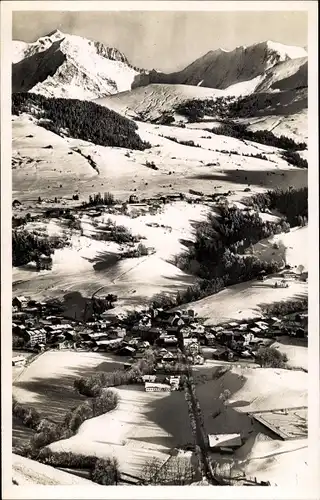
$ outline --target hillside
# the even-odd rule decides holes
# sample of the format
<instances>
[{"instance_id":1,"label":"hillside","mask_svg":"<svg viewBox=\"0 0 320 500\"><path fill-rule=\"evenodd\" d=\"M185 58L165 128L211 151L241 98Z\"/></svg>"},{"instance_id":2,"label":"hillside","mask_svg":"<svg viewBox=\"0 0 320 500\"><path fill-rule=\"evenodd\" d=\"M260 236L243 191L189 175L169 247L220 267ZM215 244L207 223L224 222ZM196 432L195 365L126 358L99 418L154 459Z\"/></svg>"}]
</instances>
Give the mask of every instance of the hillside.
<instances>
[{"instance_id":1,"label":"hillside","mask_svg":"<svg viewBox=\"0 0 320 500\"><path fill-rule=\"evenodd\" d=\"M30 90L47 96L89 99L100 97L130 89L133 81L138 71L131 66L125 56L116 49L107 47L101 43L86 39L79 36L65 34L56 29L56 31L29 44L17 41L13 41L12 91L17 92L25 92Z\"/></svg>"},{"instance_id":2,"label":"hillside","mask_svg":"<svg viewBox=\"0 0 320 500\"><path fill-rule=\"evenodd\" d=\"M293 59L277 64L265 73L263 80L256 88L256 92L273 91L280 91L296 89L308 86L308 57L303 57L299 58Z\"/></svg>"},{"instance_id":3,"label":"hillside","mask_svg":"<svg viewBox=\"0 0 320 500\"><path fill-rule=\"evenodd\" d=\"M220 90L189 85L157 84L153 84L136 88L131 91L122 92L117 94L96 100L96 103L110 108L120 113L137 118L142 117L147 120L152 120L158 118L165 112L170 112L174 111L175 107L180 104L191 99L209 99L224 95L223 91Z\"/></svg>"},{"instance_id":4,"label":"hillside","mask_svg":"<svg viewBox=\"0 0 320 500\"><path fill-rule=\"evenodd\" d=\"M268 41L257 43L248 47L242 46L230 51L221 49L210 51L206 54L198 59L181 71L169 74L159 73L155 71L137 76L134 82L134 86L145 85L152 83L160 83L193 85L221 89L226 89L230 86L245 81L249 81L262 75L271 68L277 64L286 61L307 56L307 52L302 47L292 47L273 42Z\"/></svg>"}]
</instances>

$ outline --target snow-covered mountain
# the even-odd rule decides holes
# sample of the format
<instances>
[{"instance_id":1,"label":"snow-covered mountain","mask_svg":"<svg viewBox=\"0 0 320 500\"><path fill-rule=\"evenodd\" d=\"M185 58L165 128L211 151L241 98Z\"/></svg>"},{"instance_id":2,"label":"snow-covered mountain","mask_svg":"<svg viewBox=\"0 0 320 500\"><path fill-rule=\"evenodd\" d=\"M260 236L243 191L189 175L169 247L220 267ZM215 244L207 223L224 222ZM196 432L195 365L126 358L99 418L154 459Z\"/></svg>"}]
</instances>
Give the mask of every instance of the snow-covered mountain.
<instances>
[{"instance_id":1,"label":"snow-covered mountain","mask_svg":"<svg viewBox=\"0 0 320 500\"><path fill-rule=\"evenodd\" d=\"M132 67L125 56L117 49L108 47L101 43L74 35L69 35L57 30L31 43L12 41L12 58L13 62L12 79L13 92L30 91L53 97L67 97L83 99L97 99L151 84L187 85L223 90L230 95L246 95L255 92L271 92L307 86L307 52L304 48L288 46L269 41L254 44L248 47L242 46L230 51L220 49L208 52L181 71L169 74L160 73L154 70L147 71Z\"/></svg>"},{"instance_id":2,"label":"snow-covered mountain","mask_svg":"<svg viewBox=\"0 0 320 500\"><path fill-rule=\"evenodd\" d=\"M150 83L184 84L221 89L226 89L244 82L253 82L249 86L251 93L264 79L265 73L280 63L299 58L305 58L308 54L304 48L289 46L269 41L257 43L248 47L242 46L230 51L222 49L211 51L198 59L181 71L169 74L160 73L154 70L148 73L144 73L137 76L134 83L134 86L146 85Z\"/></svg>"},{"instance_id":3,"label":"snow-covered mountain","mask_svg":"<svg viewBox=\"0 0 320 500\"><path fill-rule=\"evenodd\" d=\"M131 89L131 84L140 70L131 66L124 54L114 48L110 48L99 42L92 41L78 36L65 34L57 30L39 39L35 42L29 44L19 41L13 41L12 46L13 61L12 76L12 84L13 92L30 91L53 97L67 97L83 99L91 99L104 96Z\"/></svg>"}]
</instances>

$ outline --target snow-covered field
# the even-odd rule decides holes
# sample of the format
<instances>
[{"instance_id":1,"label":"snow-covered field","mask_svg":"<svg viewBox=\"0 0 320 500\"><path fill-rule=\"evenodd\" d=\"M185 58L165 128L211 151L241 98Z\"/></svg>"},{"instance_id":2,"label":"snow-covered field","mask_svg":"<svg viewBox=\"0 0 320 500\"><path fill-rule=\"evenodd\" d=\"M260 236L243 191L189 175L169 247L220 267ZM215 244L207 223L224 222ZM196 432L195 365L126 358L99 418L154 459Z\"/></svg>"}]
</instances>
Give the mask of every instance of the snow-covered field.
<instances>
[{"instance_id":1,"label":"snow-covered field","mask_svg":"<svg viewBox=\"0 0 320 500\"><path fill-rule=\"evenodd\" d=\"M31 209L38 198L70 197L77 191L81 200L88 200L89 194L107 191L111 192L118 198L126 201L131 193L138 193L140 198L163 194L185 192L194 189L209 194L217 192L235 191L238 200L244 196L243 189L249 186L252 192L260 191L266 188L285 187L289 185L299 187L307 185L307 171L291 167L281 158L277 149L257 144L217 135L198 129L159 126L146 123L139 123L139 135L151 143L152 148L144 151L134 151L117 148L97 146L87 142L74 139L60 137L36 125L25 115L13 118L13 197L24 202L25 209ZM91 156L99 171L92 168L82 154ZM241 155L260 154L267 155L268 161ZM180 144L171 139L187 141L193 140L196 147ZM154 162L159 170L152 170L145 165L147 161ZM79 148L83 154L76 153L72 148Z\"/></svg>"},{"instance_id":2,"label":"snow-covered field","mask_svg":"<svg viewBox=\"0 0 320 500\"><path fill-rule=\"evenodd\" d=\"M303 270L308 271L308 252L306 251L308 244L308 226L304 227L296 227L291 229L290 232L278 234L267 240L264 240L254 245L254 255L258 256L260 259L268 262L272 260L281 261L281 259L285 259L286 264L290 265L291 267L296 268L296 272L298 272L298 267L303 266Z\"/></svg>"},{"instance_id":3,"label":"snow-covered field","mask_svg":"<svg viewBox=\"0 0 320 500\"><path fill-rule=\"evenodd\" d=\"M288 441L277 440L268 435L268 430L256 422L252 422L246 412L307 406L308 375L301 371L295 371L265 368L247 368L234 366L231 370L218 380L207 382L197 387L197 393L203 413L206 432L211 433L230 433L239 432L246 440L243 446L239 448L231 459L217 453L212 454L213 461L218 465L218 470L230 472L230 466L233 473L244 473L250 477L256 477L258 481L265 480L270 481L272 485L287 486L289 481L293 484L299 484L304 480L307 473L308 450L307 445L307 439L295 439ZM226 388L232 394L219 415L213 418L213 413L220 408L219 396Z\"/></svg>"},{"instance_id":4,"label":"snow-covered field","mask_svg":"<svg viewBox=\"0 0 320 500\"><path fill-rule=\"evenodd\" d=\"M96 371L111 371L123 365L122 359L101 353L68 351L47 351L41 355L26 368L14 382L13 387L13 394L19 402L32 405L44 416L48 416L54 420L60 420L65 414L68 409L77 404L84 399L73 388L73 381L78 377L90 375Z\"/></svg>"},{"instance_id":5,"label":"snow-covered field","mask_svg":"<svg viewBox=\"0 0 320 500\"><path fill-rule=\"evenodd\" d=\"M94 483L86 479L58 470L55 468L38 462L19 455L13 454L12 457L12 478L17 482L17 486L28 486L33 485L52 486L56 485L65 486L77 485L90 486L94 486Z\"/></svg>"},{"instance_id":6,"label":"snow-covered field","mask_svg":"<svg viewBox=\"0 0 320 500\"><path fill-rule=\"evenodd\" d=\"M274 288L275 281L279 282L281 278L270 277L263 282L254 280L234 285L227 288L218 293L190 303L186 306L179 306L180 310L185 307L194 309L197 314L205 319L205 325L215 325L233 320L239 320L262 316L263 312L261 306L266 304L293 299L308 294L308 284L298 281L290 281L288 288Z\"/></svg>"},{"instance_id":7,"label":"snow-covered field","mask_svg":"<svg viewBox=\"0 0 320 500\"><path fill-rule=\"evenodd\" d=\"M184 249L183 240L191 240L193 236L193 222L204 219L209 208L201 205L192 205L185 202L180 202L164 206L163 212L156 215L143 215L133 219L127 216L107 214L101 217L102 221L110 218L119 225L124 225L132 230L132 234L138 234L146 238L141 241L145 245L155 249L155 254L144 257L122 260L111 266L108 263L110 256L118 254L121 248L117 243L92 240L89 236L72 235L71 246L56 250L53 256L53 270L35 273L33 269L23 268L13 268L14 293L22 293L38 297L54 295L63 295L68 292L77 291L87 296L95 291L100 287L105 286L105 292L118 294L120 307L138 305L138 300L142 302L163 291L173 293L193 283L195 278L185 273L168 261ZM150 223L156 223L165 227L149 227ZM52 221L50 227L52 232L57 225ZM84 228L90 224L84 223Z\"/></svg>"},{"instance_id":8,"label":"snow-covered field","mask_svg":"<svg viewBox=\"0 0 320 500\"><path fill-rule=\"evenodd\" d=\"M77 434L70 439L57 442L51 445L52 450L68 451L102 457L115 456L119 459L121 471L138 475L142 473L144 462L153 455L164 461L169 457L169 450L173 447L191 442L192 438L184 392L154 393L145 393L143 385L114 388L119 393L120 401L118 407L109 413L89 420L82 424ZM19 402L30 405L38 410L40 414L56 421L60 421L70 408L86 398L77 395L73 388L73 381L80 376L86 376L96 371L109 371L120 367L127 359L96 353L65 351L51 351L43 354L28 367L14 384L13 393ZM15 437L19 442L18 429L14 428Z\"/></svg>"},{"instance_id":9,"label":"snow-covered field","mask_svg":"<svg viewBox=\"0 0 320 500\"><path fill-rule=\"evenodd\" d=\"M308 348L305 341L300 342L296 339L292 339L291 337L280 337L278 341L273 344L273 347L277 348L280 352L287 355L288 360L287 365L291 367L297 368L301 368L308 371Z\"/></svg>"},{"instance_id":10,"label":"snow-covered field","mask_svg":"<svg viewBox=\"0 0 320 500\"><path fill-rule=\"evenodd\" d=\"M52 444L50 448L56 451L70 451L74 453L94 454L99 457L115 456L119 461L120 471L142 477L144 464L152 457L156 457L165 462L169 457L169 451L174 447L192 442L192 437L186 403L183 392L178 391L165 393L145 392L143 386L125 386L115 389L118 393L120 398L118 408L108 413L84 422L75 436Z\"/></svg>"}]
</instances>

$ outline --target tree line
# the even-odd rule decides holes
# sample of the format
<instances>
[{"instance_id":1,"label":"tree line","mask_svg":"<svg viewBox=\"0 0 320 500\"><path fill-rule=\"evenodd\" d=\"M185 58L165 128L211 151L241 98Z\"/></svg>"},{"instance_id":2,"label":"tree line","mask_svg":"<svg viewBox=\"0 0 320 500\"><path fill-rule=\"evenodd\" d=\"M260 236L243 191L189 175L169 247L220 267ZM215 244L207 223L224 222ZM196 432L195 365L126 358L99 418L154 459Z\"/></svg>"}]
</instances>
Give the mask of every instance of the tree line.
<instances>
[{"instance_id":1,"label":"tree line","mask_svg":"<svg viewBox=\"0 0 320 500\"><path fill-rule=\"evenodd\" d=\"M104 388L130 384L135 383L141 379L142 375L152 373L155 366L155 357L153 351L149 349L145 351L144 356L133 364L130 369L126 371L122 370L118 370L111 372L98 372L88 377L80 377L74 381L74 388L82 395L90 397L97 397L103 392Z\"/></svg>"},{"instance_id":2,"label":"tree line","mask_svg":"<svg viewBox=\"0 0 320 500\"><path fill-rule=\"evenodd\" d=\"M264 193L258 193L243 201L244 203L253 207L254 209L263 211L267 209L272 210L276 210L285 216L290 226L305 225L308 220L308 187L304 187L302 188L290 188L286 190L277 189L275 190L269 190Z\"/></svg>"},{"instance_id":3,"label":"tree line","mask_svg":"<svg viewBox=\"0 0 320 500\"><path fill-rule=\"evenodd\" d=\"M37 124L59 135L64 134L71 137L91 142L98 145L143 150L152 146L141 139L137 132L137 126L134 121L130 120L107 108L90 101L84 101L76 99L52 98L48 98L39 94L27 93L17 93L12 95L12 114L19 115L24 112L30 113L40 120Z\"/></svg>"},{"instance_id":4,"label":"tree line","mask_svg":"<svg viewBox=\"0 0 320 500\"><path fill-rule=\"evenodd\" d=\"M264 145L276 147L290 151L290 154L286 153L288 158L292 157L293 152L297 150L305 150L308 145L304 142L297 142L290 138L283 135L279 137L272 132L267 130L260 130L254 131L248 130L245 125L231 122L226 122L215 128L208 130L208 131L217 135L221 135L228 136L242 140L246 140L256 142ZM295 156L300 156L296 154Z\"/></svg>"},{"instance_id":5,"label":"tree line","mask_svg":"<svg viewBox=\"0 0 320 500\"><path fill-rule=\"evenodd\" d=\"M68 439L76 433L80 426L85 420L93 418L108 412L117 407L118 401L118 396L113 390L102 390L97 396L83 402L78 405L67 412L62 423L55 423L41 416L35 409L26 406L19 403L13 397L12 406L12 414L17 418L26 426L35 431L29 442L20 449L15 451L20 454L46 464L63 467L89 468L92 481L102 484L117 484L119 477L119 469L116 459L110 458L100 460L96 457L77 455L70 453L56 453L47 448L51 443L64 439Z\"/></svg>"}]
</instances>

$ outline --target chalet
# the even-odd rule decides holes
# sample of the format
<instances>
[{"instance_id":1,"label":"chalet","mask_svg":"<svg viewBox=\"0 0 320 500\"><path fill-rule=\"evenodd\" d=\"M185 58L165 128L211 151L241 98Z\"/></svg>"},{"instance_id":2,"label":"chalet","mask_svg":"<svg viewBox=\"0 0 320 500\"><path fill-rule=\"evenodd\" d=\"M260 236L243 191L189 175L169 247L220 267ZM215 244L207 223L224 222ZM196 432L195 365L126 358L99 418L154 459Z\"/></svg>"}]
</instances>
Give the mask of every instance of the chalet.
<instances>
[{"instance_id":1,"label":"chalet","mask_svg":"<svg viewBox=\"0 0 320 500\"><path fill-rule=\"evenodd\" d=\"M170 376L169 378L169 382L172 391L179 390L180 382L180 377L179 375L177 376Z\"/></svg>"},{"instance_id":2,"label":"chalet","mask_svg":"<svg viewBox=\"0 0 320 500\"><path fill-rule=\"evenodd\" d=\"M250 332L256 335L258 335L262 333L262 331L259 327L255 326L257 327L252 327L250 328Z\"/></svg>"},{"instance_id":3,"label":"chalet","mask_svg":"<svg viewBox=\"0 0 320 500\"><path fill-rule=\"evenodd\" d=\"M181 201L183 199L181 194L167 194L166 196L166 200L174 202L177 201Z\"/></svg>"},{"instance_id":4,"label":"chalet","mask_svg":"<svg viewBox=\"0 0 320 500\"><path fill-rule=\"evenodd\" d=\"M213 353L212 355L213 359L219 359L224 360L228 359L228 355L229 351L227 348L215 348Z\"/></svg>"},{"instance_id":5,"label":"chalet","mask_svg":"<svg viewBox=\"0 0 320 500\"><path fill-rule=\"evenodd\" d=\"M139 348L146 349L150 347L150 343L147 341L143 341L139 346Z\"/></svg>"},{"instance_id":6,"label":"chalet","mask_svg":"<svg viewBox=\"0 0 320 500\"><path fill-rule=\"evenodd\" d=\"M111 350L116 348L120 346L122 342L121 339L111 339L109 340L97 340L96 343L100 350ZM136 349L133 349L133 353L135 350ZM125 349L125 347L122 348ZM130 347L127 348L130 349Z\"/></svg>"},{"instance_id":7,"label":"chalet","mask_svg":"<svg viewBox=\"0 0 320 500\"><path fill-rule=\"evenodd\" d=\"M215 327L211 327L210 332L213 333L214 333L216 334L221 332L225 329L221 326L213 326Z\"/></svg>"},{"instance_id":8,"label":"chalet","mask_svg":"<svg viewBox=\"0 0 320 500\"><path fill-rule=\"evenodd\" d=\"M243 335L244 339L243 346L244 344L244 346L249 344L252 343L255 337L254 337L253 333L247 333Z\"/></svg>"},{"instance_id":9,"label":"chalet","mask_svg":"<svg viewBox=\"0 0 320 500\"><path fill-rule=\"evenodd\" d=\"M24 312L28 314L34 315L38 313L39 309L36 307L32 307L28 306L24 308Z\"/></svg>"},{"instance_id":10,"label":"chalet","mask_svg":"<svg viewBox=\"0 0 320 500\"><path fill-rule=\"evenodd\" d=\"M37 262L36 260L37 270L51 270L52 268L53 261L51 256L48 256L44 254L41 254L37 260Z\"/></svg>"},{"instance_id":11,"label":"chalet","mask_svg":"<svg viewBox=\"0 0 320 500\"><path fill-rule=\"evenodd\" d=\"M47 338L46 332L45 330L41 328L42 329L32 330L27 330L25 333L25 337L27 342L30 346L31 347L35 347L36 344L40 344L41 343L46 344Z\"/></svg>"},{"instance_id":12,"label":"chalet","mask_svg":"<svg viewBox=\"0 0 320 500\"><path fill-rule=\"evenodd\" d=\"M12 366L23 366L25 364L26 360L27 359L23 356L19 355L12 358Z\"/></svg>"},{"instance_id":13,"label":"chalet","mask_svg":"<svg viewBox=\"0 0 320 500\"><path fill-rule=\"evenodd\" d=\"M157 358L159 362L161 362L165 360L167 362L173 361L174 357L172 353L171 353L166 349L161 349L161 350L157 352Z\"/></svg>"},{"instance_id":14,"label":"chalet","mask_svg":"<svg viewBox=\"0 0 320 500\"><path fill-rule=\"evenodd\" d=\"M167 352L162 358L162 361L167 363L170 362L177 360L177 356L171 352Z\"/></svg>"},{"instance_id":15,"label":"chalet","mask_svg":"<svg viewBox=\"0 0 320 500\"><path fill-rule=\"evenodd\" d=\"M165 323L169 321L172 316L172 313L168 311L166 311L161 308L158 308L154 310L154 318L158 321Z\"/></svg>"},{"instance_id":16,"label":"chalet","mask_svg":"<svg viewBox=\"0 0 320 500\"><path fill-rule=\"evenodd\" d=\"M22 296L16 296L18 297L14 297L12 301L12 306L15 306L20 312L23 308L27 307L28 301L26 297Z\"/></svg>"},{"instance_id":17,"label":"chalet","mask_svg":"<svg viewBox=\"0 0 320 500\"><path fill-rule=\"evenodd\" d=\"M20 206L21 206L21 202L19 200L15 199L12 203L12 208L16 208Z\"/></svg>"},{"instance_id":18,"label":"chalet","mask_svg":"<svg viewBox=\"0 0 320 500\"><path fill-rule=\"evenodd\" d=\"M215 340L215 335L211 333L206 333L205 336L205 343L207 346L211 346L214 345L216 338Z\"/></svg>"},{"instance_id":19,"label":"chalet","mask_svg":"<svg viewBox=\"0 0 320 500\"><path fill-rule=\"evenodd\" d=\"M211 450L218 450L225 447L235 449L239 448L242 444L242 441L241 436L238 432L233 434L222 434L208 435L209 446Z\"/></svg>"},{"instance_id":20,"label":"chalet","mask_svg":"<svg viewBox=\"0 0 320 500\"><path fill-rule=\"evenodd\" d=\"M188 338L184 339L184 347L191 351L195 351L198 352L199 348L199 344L197 339L195 338Z\"/></svg>"},{"instance_id":21,"label":"chalet","mask_svg":"<svg viewBox=\"0 0 320 500\"><path fill-rule=\"evenodd\" d=\"M170 318L168 322L171 327L175 327L180 328L184 326L185 324L184 320L178 315L174 316L175 317Z\"/></svg>"},{"instance_id":22,"label":"chalet","mask_svg":"<svg viewBox=\"0 0 320 500\"><path fill-rule=\"evenodd\" d=\"M238 328L238 326L239 326L237 322L230 322L227 326L231 328Z\"/></svg>"},{"instance_id":23,"label":"chalet","mask_svg":"<svg viewBox=\"0 0 320 500\"><path fill-rule=\"evenodd\" d=\"M181 334L183 338L188 338L190 336L191 332L190 328L183 328L180 330L180 334Z\"/></svg>"},{"instance_id":24,"label":"chalet","mask_svg":"<svg viewBox=\"0 0 320 500\"><path fill-rule=\"evenodd\" d=\"M174 346L178 344L178 340L176 336L172 335L166 335L165 337L164 335L163 341L164 345L169 345Z\"/></svg>"},{"instance_id":25,"label":"chalet","mask_svg":"<svg viewBox=\"0 0 320 500\"><path fill-rule=\"evenodd\" d=\"M157 327L147 327L147 329L141 332L140 335L141 339L144 340L148 341L153 342L160 336L163 331L161 328Z\"/></svg>"},{"instance_id":26,"label":"chalet","mask_svg":"<svg viewBox=\"0 0 320 500\"><path fill-rule=\"evenodd\" d=\"M130 346L123 346L118 350L118 354L120 355L127 356L132 356L136 353L136 349L134 347Z\"/></svg>"},{"instance_id":27,"label":"chalet","mask_svg":"<svg viewBox=\"0 0 320 500\"><path fill-rule=\"evenodd\" d=\"M203 334L205 331L205 326L197 323L191 323L190 326L191 329L192 327L193 332L199 334Z\"/></svg>"},{"instance_id":28,"label":"chalet","mask_svg":"<svg viewBox=\"0 0 320 500\"><path fill-rule=\"evenodd\" d=\"M139 199L136 195L132 194L133 195L130 195L128 202L128 203L132 204L139 203Z\"/></svg>"},{"instance_id":29,"label":"chalet","mask_svg":"<svg viewBox=\"0 0 320 500\"><path fill-rule=\"evenodd\" d=\"M52 324L56 325L58 324L60 325L62 321L62 318L58 316L54 315L50 315L45 318L45 319Z\"/></svg>"},{"instance_id":30,"label":"chalet","mask_svg":"<svg viewBox=\"0 0 320 500\"><path fill-rule=\"evenodd\" d=\"M266 323L262 321L258 321L254 324L263 331L267 331L269 329L269 325Z\"/></svg>"},{"instance_id":31,"label":"chalet","mask_svg":"<svg viewBox=\"0 0 320 500\"><path fill-rule=\"evenodd\" d=\"M239 325L238 326L238 330L242 332L247 331L248 329L248 325L247 323L243 323Z\"/></svg>"},{"instance_id":32,"label":"chalet","mask_svg":"<svg viewBox=\"0 0 320 500\"><path fill-rule=\"evenodd\" d=\"M57 340L52 346L52 347L60 350L65 349L69 349L74 346L73 345L73 344L66 340Z\"/></svg>"},{"instance_id":33,"label":"chalet","mask_svg":"<svg viewBox=\"0 0 320 500\"><path fill-rule=\"evenodd\" d=\"M12 330L13 334L20 336L24 336L26 330L26 326L21 324L22 325L20 325L13 323L12 326Z\"/></svg>"},{"instance_id":34,"label":"chalet","mask_svg":"<svg viewBox=\"0 0 320 500\"><path fill-rule=\"evenodd\" d=\"M143 375L142 378L143 382L149 382L154 383L156 381L157 377L156 375Z\"/></svg>"},{"instance_id":35,"label":"chalet","mask_svg":"<svg viewBox=\"0 0 320 500\"><path fill-rule=\"evenodd\" d=\"M193 364L196 365L203 365L204 363L204 357L199 354L196 354L193 358Z\"/></svg>"}]
</instances>

